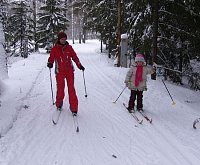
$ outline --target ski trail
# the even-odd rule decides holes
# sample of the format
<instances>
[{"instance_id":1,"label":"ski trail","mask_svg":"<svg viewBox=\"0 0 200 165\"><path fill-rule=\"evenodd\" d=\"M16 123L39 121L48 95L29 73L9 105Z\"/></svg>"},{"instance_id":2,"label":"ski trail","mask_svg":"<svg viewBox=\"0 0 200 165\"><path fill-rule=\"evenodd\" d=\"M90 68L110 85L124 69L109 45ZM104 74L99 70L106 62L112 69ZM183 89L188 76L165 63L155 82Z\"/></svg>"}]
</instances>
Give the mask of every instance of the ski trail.
<instances>
[{"instance_id":1,"label":"ski trail","mask_svg":"<svg viewBox=\"0 0 200 165\"><path fill-rule=\"evenodd\" d=\"M78 134L75 129L72 116L69 107L67 91L59 121L56 126L52 122L52 117L56 111L56 107L52 105L48 68L39 70L31 89L21 100L24 105L28 105L27 109L22 108L19 112L16 120L13 126L5 136L0 139L0 164L5 165L63 165L67 164L74 165L117 165L115 164L131 165L135 164L140 165L167 165L171 164L182 165L196 165L200 164L199 153L198 153L200 146L198 139L199 133L195 132L187 138L187 133L192 131L183 132L187 127L185 123L188 119L181 118L182 111L168 110L168 100L163 100L164 89L158 89L161 91L154 94L154 90L158 90L156 85L151 84L148 91L144 93L144 109L148 116L153 118L153 123L151 124L146 121L137 113L139 118L144 120L143 124L139 125L132 117L123 106L122 103L128 101L130 94L129 90L126 89L116 104L112 103L120 93L124 86L124 78L128 68L114 68L103 60L105 58L99 53L100 42L93 44L90 43L86 44L73 46L80 58L81 62L85 68L85 74L88 98L84 97L85 93L83 83L82 71L76 68L75 75L75 86L79 102L79 106L78 119L80 131ZM56 90L56 83L52 73L54 94ZM176 122L176 115L181 116ZM162 105L155 104L160 101Z\"/></svg>"},{"instance_id":2,"label":"ski trail","mask_svg":"<svg viewBox=\"0 0 200 165\"><path fill-rule=\"evenodd\" d=\"M145 113L152 115L154 120L153 121L153 129L150 130L152 131L146 130L151 138L156 142L158 143L160 148L159 149L160 151L164 151L162 156L170 157L173 161L171 162L176 162L176 164L195 164L192 162L199 162L198 158L199 156L198 152L192 152L191 154L192 149L186 147L190 144L194 149L196 147L190 142L194 141L194 138L188 137L184 130L189 128L187 124L187 128L183 126L188 122L181 116L188 116L186 115L182 115L186 112L182 111L178 112L177 106L173 106L169 109L167 105L167 104L171 104L170 98L166 101L162 103L162 109L157 107L154 103L148 101L147 97L152 97L153 93L153 91L157 90L157 86L155 86L151 84L151 88L149 92L148 91L145 95L144 99L148 107L144 108L147 112ZM159 99L163 97L163 93L166 93L166 91L159 89L160 91L160 95L157 91L155 98L158 98L155 100L161 100ZM152 136L152 133L158 135L159 135L157 140L155 140L155 136ZM190 151L188 155L188 148L189 150ZM177 104L179 104L178 101ZM182 121L184 122L179 122ZM161 141L163 140L164 142ZM185 148L184 150L182 149Z\"/></svg>"}]
</instances>

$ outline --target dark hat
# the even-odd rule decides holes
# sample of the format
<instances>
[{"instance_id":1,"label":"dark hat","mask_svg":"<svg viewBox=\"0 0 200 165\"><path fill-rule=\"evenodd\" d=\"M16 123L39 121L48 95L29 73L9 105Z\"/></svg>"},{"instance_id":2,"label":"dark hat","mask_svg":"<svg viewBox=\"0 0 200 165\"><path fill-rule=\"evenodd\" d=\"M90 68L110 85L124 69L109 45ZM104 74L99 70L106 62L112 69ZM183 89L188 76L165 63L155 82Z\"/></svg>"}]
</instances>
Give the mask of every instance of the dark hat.
<instances>
[{"instance_id":1,"label":"dark hat","mask_svg":"<svg viewBox=\"0 0 200 165\"><path fill-rule=\"evenodd\" d=\"M67 40L67 35L63 32L59 32L58 35L58 40L60 40L62 38L66 38Z\"/></svg>"}]
</instances>

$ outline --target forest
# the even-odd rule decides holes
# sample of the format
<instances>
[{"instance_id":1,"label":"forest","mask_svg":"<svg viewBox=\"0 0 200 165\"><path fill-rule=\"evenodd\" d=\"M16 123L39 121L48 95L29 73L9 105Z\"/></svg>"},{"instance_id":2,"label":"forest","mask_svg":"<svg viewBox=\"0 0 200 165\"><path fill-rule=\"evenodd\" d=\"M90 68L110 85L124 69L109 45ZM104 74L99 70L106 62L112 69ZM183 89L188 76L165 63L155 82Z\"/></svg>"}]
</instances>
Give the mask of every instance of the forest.
<instances>
[{"instance_id":1,"label":"forest","mask_svg":"<svg viewBox=\"0 0 200 165\"><path fill-rule=\"evenodd\" d=\"M32 0L28 1L22 0L1 0L1 21L3 29L3 33L5 38L3 45L6 55L6 59L10 57L19 57L27 58L31 52L35 52L42 48L46 49L49 53L56 40L58 32L62 31L66 31L68 35L68 39L75 40L79 40L80 45L90 39L100 39L101 43L106 45L106 52L109 58L117 59L120 55L120 49L121 34L127 34L128 38L128 58L134 59L135 55L139 53L144 54L147 64L151 65L156 61L164 78L177 84L187 86L194 90L200 90L200 74L199 70L200 54L200 33L199 29L200 25L200 0L167 0L163 1L159 0L72 0ZM120 63L118 63L117 67L120 67Z\"/></svg>"}]
</instances>

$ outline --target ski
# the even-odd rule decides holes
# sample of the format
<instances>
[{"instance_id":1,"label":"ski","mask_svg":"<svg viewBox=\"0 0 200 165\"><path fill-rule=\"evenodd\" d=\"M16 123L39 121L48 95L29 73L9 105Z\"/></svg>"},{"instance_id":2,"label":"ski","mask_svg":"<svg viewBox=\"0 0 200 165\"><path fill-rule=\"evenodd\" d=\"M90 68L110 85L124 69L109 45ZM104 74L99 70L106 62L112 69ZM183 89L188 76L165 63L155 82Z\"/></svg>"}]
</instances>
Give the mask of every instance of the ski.
<instances>
[{"instance_id":1,"label":"ski","mask_svg":"<svg viewBox=\"0 0 200 165\"><path fill-rule=\"evenodd\" d=\"M152 119L149 119L147 115L145 114L143 113L145 112L137 111L150 123L152 123Z\"/></svg>"},{"instance_id":2,"label":"ski","mask_svg":"<svg viewBox=\"0 0 200 165\"><path fill-rule=\"evenodd\" d=\"M132 117L140 124L144 123L143 122L143 120L141 120L133 113L128 113L131 114ZM125 103L123 103L123 105L127 110L127 107Z\"/></svg>"},{"instance_id":3,"label":"ski","mask_svg":"<svg viewBox=\"0 0 200 165\"><path fill-rule=\"evenodd\" d=\"M200 118L197 118L193 123L193 128L196 129L197 129L196 126L197 123L199 122Z\"/></svg>"},{"instance_id":4,"label":"ski","mask_svg":"<svg viewBox=\"0 0 200 165\"><path fill-rule=\"evenodd\" d=\"M61 112L61 108L56 110L56 115L53 117L52 121L55 126L58 122Z\"/></svg>"},{"instance_id":5,"label":"ski","mask_svg":"<svg viewBox=\"0 0 200 165\"><path fill-rule=\"evenodd\" d=\"M79 132L78 120L77 115L78 114L72 114L75 128L76 132Z\"/></svg>"}]
</instances>

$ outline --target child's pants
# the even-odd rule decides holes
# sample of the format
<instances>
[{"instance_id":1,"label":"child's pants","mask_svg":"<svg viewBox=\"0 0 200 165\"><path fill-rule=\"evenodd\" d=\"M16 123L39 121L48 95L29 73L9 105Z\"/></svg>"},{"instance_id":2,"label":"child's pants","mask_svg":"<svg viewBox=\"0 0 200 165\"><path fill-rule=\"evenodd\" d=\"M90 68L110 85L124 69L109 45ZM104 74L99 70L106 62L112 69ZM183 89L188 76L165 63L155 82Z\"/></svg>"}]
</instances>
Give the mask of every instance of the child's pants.
<instances>
[{"instance_id":1,"label":"child's pants","mask_svg":"<svg viewBox=\"0 0 200 165\"><path fill-rule=\"evenodd\" d=\"M128 109L134 109L136 97L137 97L137 109L142 109L143 107L142 100L143 102L143 91L137 91L139 90L135 91L137 90L131 90L131 96L130 96Z\"/></svg>"}]
</instances>

